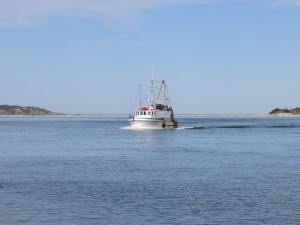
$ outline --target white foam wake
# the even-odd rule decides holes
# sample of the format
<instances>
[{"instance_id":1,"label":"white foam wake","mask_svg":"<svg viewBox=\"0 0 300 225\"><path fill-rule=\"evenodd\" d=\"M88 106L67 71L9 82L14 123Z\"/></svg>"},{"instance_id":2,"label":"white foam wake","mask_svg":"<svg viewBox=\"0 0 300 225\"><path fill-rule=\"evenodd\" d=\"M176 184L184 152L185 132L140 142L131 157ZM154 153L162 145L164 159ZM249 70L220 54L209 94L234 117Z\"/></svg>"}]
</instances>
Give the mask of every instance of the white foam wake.
<instances>
[{"instance_id":1,"label":"white foam wake","mask_svg":"<svg viewBox=\"0 0 300 225\"><path fill-rule=\"evenodd\" d=\"M188 127L181 127L168 129L164 128L156 127L148 127L142 126L144 127L134 126L125 126L127 127L122 127L119 129L126 130L140 130L138 131L145 130L178 130L195 129L203 129L206 127L202 126Z\"/></svg>"},{"instance_id":2,"label":"white foam wake","mask_svg":"<svg viewBox=\"0 0 300 225\"><path fill-rule=\"evenodd\" d=\"M202 126L196 126L194 127L181 127L175 128L179 130L192 129L203 129L206 127Z\"/></svg>"},{"instance_id":3,"label":"white foam wake","mask_svg":"<svg viewBox=\"0 0 300 225\"><path fill-rule=\"evenodd\" d=\"M167 129L156 127L148 127L142 126L144 127L134 126L125 126L127 127L122 127L119 129L126 130L140 130L138 131L147 130L167 130Z\"/></svg>"}]
</instances>

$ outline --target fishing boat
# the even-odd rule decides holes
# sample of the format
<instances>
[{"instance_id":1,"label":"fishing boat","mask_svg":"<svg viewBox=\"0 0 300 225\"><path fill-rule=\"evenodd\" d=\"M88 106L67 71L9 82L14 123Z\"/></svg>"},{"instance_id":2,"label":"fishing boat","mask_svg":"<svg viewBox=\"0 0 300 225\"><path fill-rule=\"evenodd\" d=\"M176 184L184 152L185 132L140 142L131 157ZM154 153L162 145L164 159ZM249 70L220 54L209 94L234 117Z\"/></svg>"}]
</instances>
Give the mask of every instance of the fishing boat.
<instances>
[{"instance_id":1,"label":"fishing boat","mask_svg":"<svg viewBox=\"0 0 300 225\"><path fill-rule=\"evenodd\" d=\"M169 96L166 82L164 80L160 81L154 81L153 76L153 69L152 72L152 77L150 87L150 95L147 99L147 105L142 107L141 92L141 84L139 87L140 105L138 109L133 111L128 120L132 127L136 128L147 129L173 129L178 127L178 122L174 118L174 113Z\"/></svg>"}]
</instances>

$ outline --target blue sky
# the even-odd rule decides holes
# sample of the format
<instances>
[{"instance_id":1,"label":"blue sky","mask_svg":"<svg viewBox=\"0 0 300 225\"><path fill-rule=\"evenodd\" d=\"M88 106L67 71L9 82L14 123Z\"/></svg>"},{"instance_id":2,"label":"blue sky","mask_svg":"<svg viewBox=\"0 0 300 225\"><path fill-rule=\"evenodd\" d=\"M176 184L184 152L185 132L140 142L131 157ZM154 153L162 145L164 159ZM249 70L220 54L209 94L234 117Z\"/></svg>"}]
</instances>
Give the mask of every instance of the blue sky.
<instances>
[{"instance_id":1,"label":"blue sky","mask_svg":"<svg viewBox=\"0 0 300 225\"><path fill-rule=\"evenodd\" d=\"M131 113L139 82L147 89L151 73L151 60L153 56L155 79L165 79L168 84L174 110L178 113L223 114L230 113L267 113L275 107L293 107L300 106L299 92L300 76L300 0L226 0L112 0L43 0L0 0L0 104L32 105L55 111L69 113Z\"/></svg>"}]
</instances>

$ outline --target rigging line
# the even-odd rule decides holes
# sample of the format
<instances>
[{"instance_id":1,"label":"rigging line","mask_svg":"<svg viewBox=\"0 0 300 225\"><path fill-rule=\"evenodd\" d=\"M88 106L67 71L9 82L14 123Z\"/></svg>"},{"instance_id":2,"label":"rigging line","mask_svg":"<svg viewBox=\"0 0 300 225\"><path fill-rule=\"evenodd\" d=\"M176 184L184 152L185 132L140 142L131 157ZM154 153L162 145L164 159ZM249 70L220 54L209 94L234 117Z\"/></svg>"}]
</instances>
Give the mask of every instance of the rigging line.
<instances>
[{"instance_id":1,"label":"rigging line","mask_svg":"<svg viewBox=\"0 0 300 225\"><path fill-rule=\"evenodd\" d=\"M131 110L132 113L135 108L137 100L139 96L139 89L138 89L135 100L133 106Z\"/></svg>"},{"instance_id":2,"label":"rigging line","mask_svg":"<svg viewBox=\"0 0 300 225\"><path fill-rule=\"evenodd\" d=\"M168 102L170 105L171 107L171 100L169 96L168 86L165 82L165 87L164 92L165 98Z\"/></svg>"}]
</instances>

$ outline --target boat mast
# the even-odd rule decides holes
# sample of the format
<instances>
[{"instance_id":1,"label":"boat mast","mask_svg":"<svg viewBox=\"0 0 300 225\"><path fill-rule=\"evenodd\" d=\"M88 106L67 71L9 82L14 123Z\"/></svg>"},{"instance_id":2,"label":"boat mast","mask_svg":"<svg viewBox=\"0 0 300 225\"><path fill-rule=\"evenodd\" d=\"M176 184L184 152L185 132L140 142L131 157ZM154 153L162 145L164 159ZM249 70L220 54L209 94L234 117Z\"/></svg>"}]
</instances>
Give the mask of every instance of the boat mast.
<instances>
[{"instance_id":1,"label":"boat mast","mask_svg":"<svg viewBox=\"0 0 300 225\"><path fill-rule=\"evenodd\" d=\"M154 70L153 66L154 68L153 63L153 59L152 62L152 70L151 85L151 106L154 107L155 107L155 103L154 100L155 102L154 95Z\"/></svg>"},{"instance_id":2,"label":"boat mast","mask_svg":"<svg viewBox=\"0 0 300 225\"><path fill-rule=\"evenodd\" d=\"M161 83L161 84L157 97L156 102L161 101L159 100L164 101L164 105L168 107L171 107L171 103L169 97L167 86L167 85L165 81L164 79Z\"/></svg>"}]
</instances>

